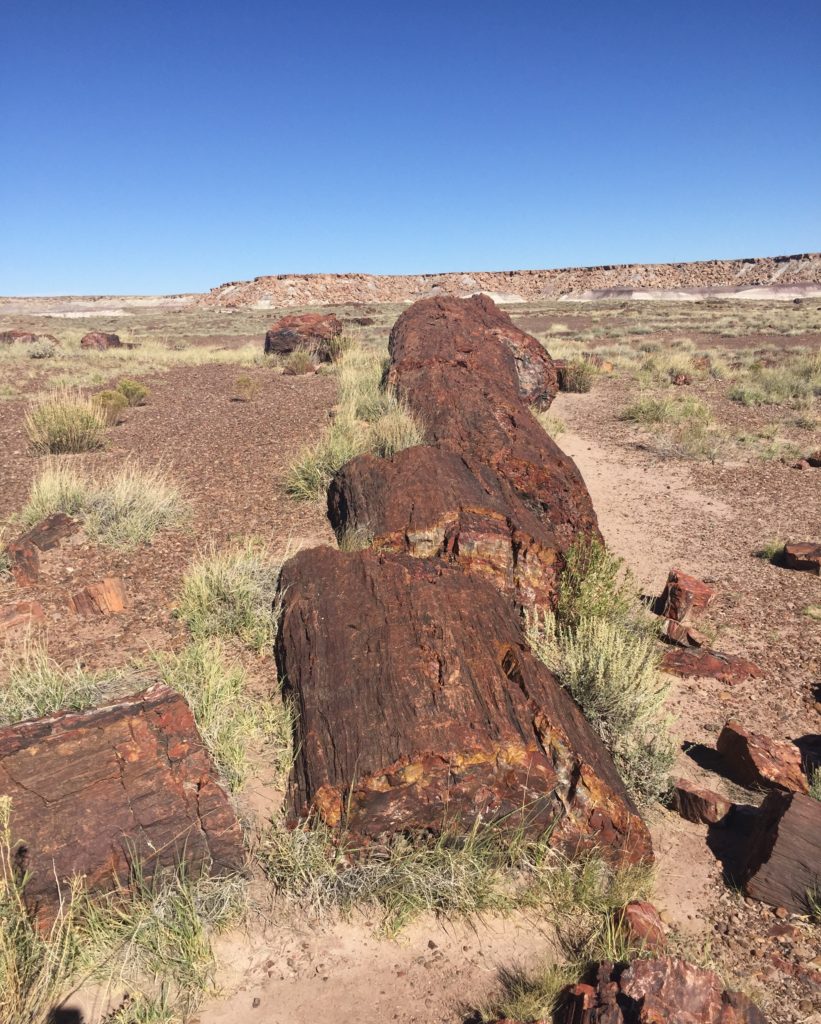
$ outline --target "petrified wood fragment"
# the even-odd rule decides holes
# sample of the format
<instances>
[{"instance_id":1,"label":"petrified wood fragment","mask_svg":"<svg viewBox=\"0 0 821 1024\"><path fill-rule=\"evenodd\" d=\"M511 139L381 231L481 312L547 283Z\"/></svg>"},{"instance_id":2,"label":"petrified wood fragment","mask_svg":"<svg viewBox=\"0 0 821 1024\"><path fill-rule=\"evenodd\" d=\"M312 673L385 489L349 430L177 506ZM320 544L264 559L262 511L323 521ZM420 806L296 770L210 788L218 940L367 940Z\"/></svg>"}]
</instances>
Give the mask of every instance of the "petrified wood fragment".
<instances>
[{"instance_id":1,"label":"petrified wood fragment","mask_svg":"<svg viewBox=\"0 0 821 1024\"><path fill-rule=\"evenodd\" d=\"M342 324L334 314L309 314L289 315L277 320L265 334L264 349L265 354L286 355L298 349L314 352L319 360L328 361L331 357L330 344L342 334Z\"/></svg>"},{"instance_id":2,"label":"petrified wood fragment","mask_svg":"<svg viewBox=\"0 0 821 1024\"><path fill-rule=\"evenodd\" d=\"M786 568L798 571L807 571L821 576L821 544L810 542L795 542L785 544L780 563Z\"/></svg>"},{"instance_id":3,"label":"petrified wood fragment","mask_svg":"<svg viewBox=\"0 0 821 1024\"><path fill-rule=\"evenodd\" d=\"M563 547L553 530L523 503L509 485L484 464L455 452L419 445L385 459L366 454L349 461L332 480L328 495L328 516L340 539L350 530L366 536L378 550L403 551L416 557L441 557L490 580L503 592L524 606L554 604Z\"/></svg>"},{"instance_id":4,"label":"petrified wood fragment","mask_svg":"<svg viewBox=\"0 0 821 1024\"><path fill-rule=\"evenodd\" d=\"M773 792L767 796L760 809L755 831L751 841L750 854L745 873L745 891L751 896L777 907L781 906L798 913L809 913L809 896L818 900L821 883L821 802L801 793L785 793Z\"/></svg>"},{"instance_id":5,"label":"petrified wood fragment","mask_svg":"<svg viewBox=\"0 0 821 1024\"><path fill-rule=\"evenodd\" d=\"M657 600L655 609L658 614L683 624L693 624L712 602L715 596L715 588L695 577L676 569L671 569L663 592Z\"/></svg>"},{"instance_id":6,"label":"petrified wood fragment","mask_svg":"<svg viewBox=\"0 0 821 1024\"><path fill-rule=\"evenodd\" d=\"M532 831L552 828L551 843L571 852L596 847L616 861L637 862L652 858L651 841L607 753L575 705L548 670L527 651L509 602L489 583L440 562L367 550L349 554L324 546L300 552L283 567L278 595L283 604L276 653L282 680L296 707L295 761L289 796L291 809L300 818L314 813L333 827L344 822L353 835L369 836L414 829L470 828L477 819L525 823Z\"/></svg>"},{"instance_id":7,"label":"petrified wood fragment","mask_svg":"<svg viewBox=\"0 0 821 1024\"><path fill-rule=\"evenodd\" d=\"M58 884L81 874L90 888L104 888L127 878L135 859L149 878L159 866L171 866L183 859L193 871L208 868L216 873L237 870L243 865L243 845L238 821L199 737L190 709L180 695L159 684L119 702L82 713L65 712L0 729L0 792L12 798L11 835L20 842L16 855L20 868L30 874L26 897L49 914L58 898Z\"/></svg>"},{"instance_id":8,"label":"petrified wood fragment","mask_svg":"<svg viewBox=\"0 0 821 1024\"><path fill-rule=\"evenodd\" d=\"M80 529L80 522L61 512L57 512L40 521L8 545L5 552L8 558L11 572L19 586L30 586L38 581L40 574L40 553L57 547Z\"/></svg>"},{"instance_id":9,"label":"petrified wood fragment","mask_svg":"<svg viewBox=\"0 0 821 1024\"><path fill-rule=\"evenodd\" d=\"M544 519L566 547L581 530L598 536L597 523L588 492L576 465L557 447L528 408L529 388L521 383L515 357L502 332L492 326L497 310L488 298L481 296L465 300L446 298L422 300L410 307L396 322L390 336L391 368L388 376L400 396L421 420L428 442L487 464L535 514Z\"/></svg>"},{"instance_id":10,"label":"petrified wood fragment","mask_svg":"<svg viewBox=\"0 0 821 1024\"><path fill-rule=\"evenodd\" d=\"M124 585L122 579L118 577L108 577L99 582L88 585L69 598L69 608L76 614L83 616L90 616L97 615L108 616L124 612L126 605L126 597Z\"/></svg>"},{"instance_id":11,"label":"petrified wood fragment","mask_svg":"<svg viewBox=\"0 0 821 1024\"><path fill-rule=\"evenodd\" d=\"M730 812L733 806L730 800L709 789L699 787L686 780L679 779L674 782L670 801L671 807L679 813L685 819L695 823L716 824L724 819Z\"/></svg>"},{"instance_id":12,"label":"petrified wood fragment","mask_svg":"<svg viewBox=\"0 0 821 1024\"><path fill-rule=\"evenodd\" d=\"M715 747L726 763L729 775L737 782L746 786L773 788L804 793L808 792L808 784L802 769L802 761L800 749L791 742L777 741L765 736L752 733L742 727L738 722L730 720L723 727Z\"/></svg>"},{"instance_id":13,"label":"petrified wood fragment","mask_svg":"<svg viewBox=\"0 0 821 1024\"><path fill-rule=\"evenodd\" d=\"M661 667L664 671L681 677L712 678L729 685L741 683L747 679L762 676L762 671L754 662L740 656L732 655L703 647L685 647L666 651L662 659ZM696 639L699 640L699 634L695 633Z\"/></svg>"}]
</instances>

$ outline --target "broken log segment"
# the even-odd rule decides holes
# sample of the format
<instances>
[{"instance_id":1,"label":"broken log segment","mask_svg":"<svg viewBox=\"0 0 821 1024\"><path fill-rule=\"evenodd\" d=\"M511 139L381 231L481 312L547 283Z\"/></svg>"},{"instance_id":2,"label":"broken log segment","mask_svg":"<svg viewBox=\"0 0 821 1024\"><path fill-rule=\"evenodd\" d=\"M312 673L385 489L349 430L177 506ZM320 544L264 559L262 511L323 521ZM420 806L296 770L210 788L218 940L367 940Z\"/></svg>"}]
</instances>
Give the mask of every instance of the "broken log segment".
<instances>
[{"instance_id":1,"label":"broken log segment","mask_svg":"<svg viewBox=\"0 0 821 1024\"><path fill-rule=\"evenodd\" d=\"M183 697L161 684L120 701L82 713L63 712L0 729L0 793L11 797L11 833L20 844L15 852L19 868L29 874L25 897L47 916L55 911L59 898L58 886L82 875L89 889L108 888L127 880L132 866L137 863L146 879L159 868L185 863L190 871L232 872L243 868L244 854L240 825L197 731L191 712Z\"/></svg>"},{"instance_id":2,"label":"broken log segment","mask_svg":"<svg viewBox=\"0 0 821 1024\"><path fill-rule=\"evenodd\" d=\"M497 331L487 325L492 302L483 296L465 300L446 298L422 300L410 307L396 322L390 336L391 365L388 377L400 397L418 417L423 427L427 443L453 451L488 465L549 528L567 549L581 531L600 538L590 496L576 465L555 444L532 414L522 393L514 356Z\"/></svg>"},{"instance_id":3,"label":"broken log segment","mask_svg":"<svg viewBox=\"0 0 821 1024\"><path fill-rule=\"evenodd\" d=\"M384 459L366 453L350 461L333 477L328 494L328 517L340 540L350 530L365 536L379 550L405 552L416 557L445 559L493 582L501 592L523 606L554 606L563 548L555 534L488 466L457 453L428 446L416 446Z\"/></svg>"},{"instance_id":4,"label":"broken log segment","mask_svg":"<svg viewBox=\"0 0 821 1024\"><path fill-rule=\"evenodd\" d=\"M747 894L768 904L805 914L811 910L810 899L814 899L817 905L821 904L821 802L801 793L772 792L766 798L760 809L755 830L750 842L750 855L746 866L744 886Z\"/></svg>"},{"instance_id":5,"label":"broken log segment","mask_svg":"<svg viewBox=\"0 0 821 1024\"><path fill-rule=\"evenodd\" d=\"M595 849L618 864L652 860L651 840L609 756L579 710L546 667L527 651L512 606L491 584L437 561L369 551L346 553L323 546L301 552L284 565L278 589L282 606L276 651L279 673L296 709L295 740L296 758L289 789L290 808L299 819L315 814L332 827L341 825L360 838L411 830L469 830L478 819L524 825L531 832L550 830L550 842L570 854Z\"/></svg>"}]
</instances>

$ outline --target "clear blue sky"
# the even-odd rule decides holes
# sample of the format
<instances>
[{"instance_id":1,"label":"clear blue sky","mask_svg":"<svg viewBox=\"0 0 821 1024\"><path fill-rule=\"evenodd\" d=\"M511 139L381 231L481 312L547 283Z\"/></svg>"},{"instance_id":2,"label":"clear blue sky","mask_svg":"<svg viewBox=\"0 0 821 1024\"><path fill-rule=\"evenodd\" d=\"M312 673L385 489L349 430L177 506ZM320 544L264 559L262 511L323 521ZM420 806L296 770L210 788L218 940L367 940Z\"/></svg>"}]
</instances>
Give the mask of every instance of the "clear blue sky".
<instances>
[{"instance_id":1,"label":"clear blue sky","mask_svg":"<svg viewBox=\"0 0 821 1024\"><path fill-rule=\"evenodd\" d=\"M145 293L203 290L224 281L280 272L407 272L542 267L762 255L821 249L821 4L816 0L677 0L602 2L535 0L443 0L235 1L191 0L5 0L0 21L0 294Z\"/></svg>"}]
</instances>

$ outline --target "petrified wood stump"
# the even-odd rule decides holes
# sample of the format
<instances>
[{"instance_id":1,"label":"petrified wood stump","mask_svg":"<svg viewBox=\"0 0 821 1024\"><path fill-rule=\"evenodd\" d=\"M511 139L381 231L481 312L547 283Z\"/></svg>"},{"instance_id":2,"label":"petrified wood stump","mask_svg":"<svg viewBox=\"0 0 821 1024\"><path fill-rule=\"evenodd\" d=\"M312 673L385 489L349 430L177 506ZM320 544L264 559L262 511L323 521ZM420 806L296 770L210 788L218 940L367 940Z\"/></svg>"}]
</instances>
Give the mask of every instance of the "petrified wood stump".
<instances>
[{"instance_id":1,"label":"petrified wood stump","mask_svg":"<svg viewBox=\"0 0 821 1024\"><path fill-rule=\"evenodd\" d=\"M301 552L282 567L279 595L283 603L276 653L282 680L296 707L295 763L288 800L297 817L315 813L332 827L344 823L352 833L363 836L417 829L469 828L478 818L526 824L533 831L552 827L552 842L570 853L595 847L615 861L638 862L652 858L651 840L602 744L550 672L525 649L512 607L492 585L443 563L371 551L345 553L324 546Z\"/></svg>"},{"instance_id":2,"label":"petrified wood stump","mask_svg":"<svg viewBox=\"0 0 821 1024\"><path fill-rule=\"evenodd\" d=\"M777 907L783 907L804 915L810 910L809 897L821 900L821 802L801 793L774 792L768 795L761 807L755 831L751 840L750 855L745 872L745 890L750 896Z\"/></svg>"},{"instance_id":3,"label":"petrified wood stump","mask_svg":"<svg viewBox=\"0 0 821 1024\"><path fill-rule=\"evenodd\" d=\"M128 878L130 866L138 860L147 878L160 866L171 866L183 859L193 871L208 868L216 873L241 869L244 857L240 826L199 737L190 709L181 696L161 684L119 702L82 713L65 712L0 729L0 792L12 800L11 827L13 838L20 843L16 859L29 876L26 897L47 915L55 909L59 884L81 874L90 888L104 888Z\"/></svg>"},{"instance_id":4,"label":"petrified wood stump","mask_svg":"<svg viewBox=\"0 0 821 1024\"><path fill-rule=\"evenodd\" d=\"M349 530L361 532L380 550L403 551L416 557L440 557L488 579L523 606L554 604L563 548L555 533L519 499L513 490L486 465L454 452L418 445L384 460L367 453L348 462L332 480L328 495L328 518L340 538Z\"/></svg>"},{"instance_id":5,"label":"petrified wood stump","mask_svg":"<svg viewBox=\"0 0 821 1024\"><path fill-rule=\"evenodd\" d=\"M513 351L492 323L495 307L484 295L470 299L439 298L417 301L396 322L390 336L391 365L388 377L400 396L420 419L428 442L483 462L508 484L524 503L550 526L564 546L569 546L581 530L598 536L597 521L587 489L577 467L550 438L528 408L527 388L521 384Z\"/></svg>"}]
</instances>

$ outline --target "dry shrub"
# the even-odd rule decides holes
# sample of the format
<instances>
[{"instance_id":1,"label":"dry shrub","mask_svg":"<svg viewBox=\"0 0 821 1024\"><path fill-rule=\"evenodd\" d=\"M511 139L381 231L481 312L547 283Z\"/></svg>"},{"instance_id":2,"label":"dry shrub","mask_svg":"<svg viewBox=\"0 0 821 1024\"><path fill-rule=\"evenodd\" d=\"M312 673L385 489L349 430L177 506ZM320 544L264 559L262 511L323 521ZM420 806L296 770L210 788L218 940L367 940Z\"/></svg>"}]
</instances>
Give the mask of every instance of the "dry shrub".
<instances>
[{"instance_id":1,"label":"dry shrub","mask_svg":"<svg viewBox=\"0 0 821 1024\"><path fill-rule=\"evenodd\" d=\"M29 409L26 415L25 425L31 446L38 454L80 453L101 449L105 443L107 421L105 413L98 403L77 391L62 389L56 393L37 400Z\"/></svg>"}]
</instances>

